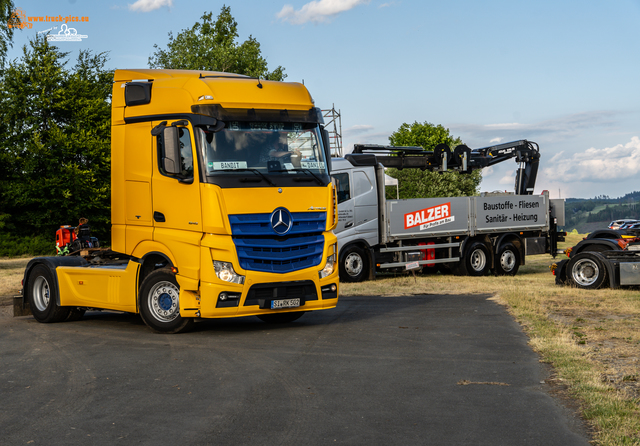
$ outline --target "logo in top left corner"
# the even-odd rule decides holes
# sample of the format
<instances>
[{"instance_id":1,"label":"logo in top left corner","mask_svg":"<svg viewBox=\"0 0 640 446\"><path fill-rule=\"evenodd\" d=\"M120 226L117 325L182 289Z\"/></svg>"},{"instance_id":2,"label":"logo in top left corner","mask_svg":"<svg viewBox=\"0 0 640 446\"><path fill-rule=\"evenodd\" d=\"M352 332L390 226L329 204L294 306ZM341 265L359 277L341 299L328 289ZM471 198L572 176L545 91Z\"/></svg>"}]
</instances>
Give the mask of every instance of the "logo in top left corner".
<instances>
[{"instance_id":1,"label":"logo in top left corner","mask_svg":"<svg viewBox=\"0 0 640 446\"><path fill-rule=\"evenodd\" d=\"M82 39L88 38L88 35L79 34L75 28L69 27L65 24L60 25L60 31L56 34L47 34L47 41L82 41Z\"/></svg>"},{"instance_id":2,"label":"logo in top left corner","mask_svg":"<svg viewBox=\"0 0 640 446\"><path fill-rule=\"evenodd\" d=\"M8 27L10 28L25 29L23 28L32 29L33 24L27 21L27 17L25 11L20 8L16 8L12 13L7 22Z\"/></svg>"}]
</instances>

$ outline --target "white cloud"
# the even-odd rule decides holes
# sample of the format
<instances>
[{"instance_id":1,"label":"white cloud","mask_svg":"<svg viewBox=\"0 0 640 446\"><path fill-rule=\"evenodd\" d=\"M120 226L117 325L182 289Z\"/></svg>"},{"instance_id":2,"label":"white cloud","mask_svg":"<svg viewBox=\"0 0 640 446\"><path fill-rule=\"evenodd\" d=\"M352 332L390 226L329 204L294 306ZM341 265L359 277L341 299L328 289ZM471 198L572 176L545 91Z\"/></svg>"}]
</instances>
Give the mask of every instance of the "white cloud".
<instances>
[{"instance_id":1,"label":"white cloud","mask_svg":"<svg viewBox=\"0 0 640 446\"><path fill-rule=\"evenodd\" d=\"M640 171L640 140L639 136L634 136L628 143L602 149L591 148L583 152L575 153L569 158L563 158L560 152L549 161L552 166L543 169L545 176L550 179L566 182L582 181L595 182L610 182L636 176Z\"/></svg>"},{"instance_id":2,"label":"white cloud","mask_svg":"<svg viewBox=\"0 0 640 446\"><path fill-rule=\"evenodd\" d=\"M302 6L300 10L296 11L293 6L286 4L276 16L282 20L294 24L303 24L307 22L319 23L328 22L338 14L349 10L361 4L369 3L369 0L322 0L316 1L314 0Z\"/></svg>"},{"instance_id":3,"label":"white cloud","mask_svg":"<svg viewBox=\"0 0 640 446\"><path fill-rule=\"evenodd\" d=\"M499 123L482 125L470 124L448 125L452 133L465 135L465 140L471 137L479 142L484 141L492 141L498 138L508 141L523 139L533 140L537 142L562 140L574 137L586 131L596 128L612 128L615 124L615 118L619 113L607 111L594 111L562 116L555 119L532 123Z\"/></svg>"},{"instance_id":4,"label":"white cloud","mask_svg":"<svg viewBox=\"0 0 640 446\"><path fill-rule=\"evenodd\" d=\"M504 176L499 180L499 184L504 185L509 185L514 186L515 184L515 175L513 174L508 174Z\"/></svg>"},{"instance_id":5,"label":"white cloud","mask_svg":"<svg viewBox=\"0 0 640 446\"><path fill-rule=\"evenodd\" d=\"M345 128L344 133L346 135L352 135L364 133L374 129L375 128L371 125L355 125L346 130Z\"/></svg>"},{"instance_id":6,"label":"white cloud","mask_svg":"<svg viewBox=\"0 0 640 446\"><path fill-rule=\"evenodd\" d=\"M499 143L505 138L499 137L495 138L494 138L489 141L491 143Z\"/></svg>"},{"instance_id":7,"label":"white cloud","mask_svg":"<svg viewBox=\"0 0 640 446\"><path fill-rule=\"evenodd\" d=\"M169 7L173 7L173 0L138 0L134 3L128 5L130 11L134 11L145 12L149 12L160 8L165 6Z\"/></svg>"}]
</instances>

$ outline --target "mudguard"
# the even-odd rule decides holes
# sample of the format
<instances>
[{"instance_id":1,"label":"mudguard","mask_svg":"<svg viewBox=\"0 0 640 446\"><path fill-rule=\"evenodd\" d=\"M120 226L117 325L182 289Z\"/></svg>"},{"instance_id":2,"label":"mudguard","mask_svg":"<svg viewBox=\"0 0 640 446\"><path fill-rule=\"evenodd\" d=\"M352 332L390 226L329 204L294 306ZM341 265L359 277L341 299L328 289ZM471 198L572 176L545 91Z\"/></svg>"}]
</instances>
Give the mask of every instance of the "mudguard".
<instances>
[{"instance_id":1,"label":"mudguard","mask_svg":"<svg viewBox=\"0 0 640 446\"><path fill-rule=\"evenodd\" d=\"M23 305L28 302L27 295L25 288L28 283L29 276L33 268L37 265L44 265L49 269L55 282L55 295L56 303L60 305L59 287L56 268L60 266L85 266L90 264L83 257L75 256L57 256L55 257L37 257L33 259L27 264L23 278L22 303Z\"/></svg>"}]
</instances>

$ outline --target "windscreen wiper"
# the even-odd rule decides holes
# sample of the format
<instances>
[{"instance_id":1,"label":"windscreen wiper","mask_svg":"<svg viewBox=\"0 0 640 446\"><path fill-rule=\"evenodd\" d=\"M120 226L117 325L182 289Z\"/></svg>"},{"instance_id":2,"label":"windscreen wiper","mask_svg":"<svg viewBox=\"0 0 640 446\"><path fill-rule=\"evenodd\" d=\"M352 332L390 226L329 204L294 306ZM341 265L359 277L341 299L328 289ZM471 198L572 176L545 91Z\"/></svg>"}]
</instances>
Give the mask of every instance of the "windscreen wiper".
<instances>
[{"instance_id":1,"label":"windscreen wiper","mask_svg":"<svg viewBox=\"0 0 640 446\"><path fill-rule=\"evenodd\" d=\"M263 179L270 185L274 187L277 185L274 183L266 176L257 169L251 168L239 168L237 169L222 169L218 171L225 172L238 172L249 171L254 173ZM247 177L246 181L250 181Z\"/></svg>"},{"instance_id":2,"label":"windscreen wiper","mask_svg":"<svg viewBox=\"0 0 640 446\"><path fill-rule=\"evenodd\" d=\"M319 177L310 170L305 168L302 168L298 169L285 169L273 170L270 172L300 172L311 175L317 181L319 185L324 185L324 184L320 177Z\"/></svg>"}]
</instances>

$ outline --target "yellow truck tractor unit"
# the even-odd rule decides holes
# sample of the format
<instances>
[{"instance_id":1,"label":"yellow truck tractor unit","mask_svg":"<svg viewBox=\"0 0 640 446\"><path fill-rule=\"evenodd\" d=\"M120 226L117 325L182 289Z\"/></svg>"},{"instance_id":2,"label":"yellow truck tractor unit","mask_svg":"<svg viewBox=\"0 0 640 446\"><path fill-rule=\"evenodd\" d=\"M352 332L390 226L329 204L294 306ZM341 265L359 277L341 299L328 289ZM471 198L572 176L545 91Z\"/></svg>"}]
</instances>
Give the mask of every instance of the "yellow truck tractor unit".
<instances>
[{"instance_id":1,"label":"yellow truck tractor unit","mask_svg":"<svg viewBox=\"0 0 640 446\"><path fill-rule=\"evenodd\" d=\"M336 307L338 296L337 241L332 231L337 224L335 191L330 178L331 161L328 140L321 113L303 84L267 81L229 73L176 70L116 70L113 86L111 148L112 239L110 249L84 247L66 256L34 258L25 269L22 306L28 305L39 322L55 322L79 317L89 308L139 313L147 325L155 331L172 333L187 330L196 318L217 318L255 315L267 322L292 322L305 312Z\"/></svg>"}]
</instances>

